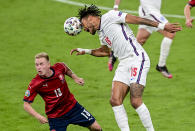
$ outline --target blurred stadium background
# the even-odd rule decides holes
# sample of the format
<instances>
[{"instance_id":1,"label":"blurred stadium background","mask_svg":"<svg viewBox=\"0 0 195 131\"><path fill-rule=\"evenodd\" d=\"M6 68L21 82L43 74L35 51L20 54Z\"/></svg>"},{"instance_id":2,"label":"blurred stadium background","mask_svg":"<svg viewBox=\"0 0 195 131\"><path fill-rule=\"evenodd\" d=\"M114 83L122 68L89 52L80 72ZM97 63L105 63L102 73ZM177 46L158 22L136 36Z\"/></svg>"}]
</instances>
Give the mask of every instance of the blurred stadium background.
<instances>
[{"instance_id":1,"label":"blurred stadium background","mask_svg":"<svg viewBox=\"0 0 195 131\"><path fill-rule=\"evenodd\" d=\"M76 16L80 6L71 4L70 2L93 4L103 7L113 8L114 0L69 0L69 4L52 0L0 0L0 91L0 125L1 131L45 131L50 127L46 124L42 125L35 119L27 114L23 109L23 97L29 83L36 73L34 66L34 54L44 51L50 55L52 65L56 62L63 61L79 76L85 78L85 86L81 87L75 84L71 79L66 77L70 89L80 103L85 106L88 111L92 113L105 131L117 131L119 130L115 121L111 107L109 103L111 84L114 72L109 72L107 66L108 58L96 58L88 55L82 56L70 56L69 52L73 48L81 47L84 48L96 48L100 46L98 36L92 36L84 32L74 38L63 33L63 22L69 17ZM147 80L145 91L143 98L151 113L154 126L157 131L194 131L195 129L195 56L194 52L195 50L195 22L193 28L189 29L185 27L185 21L184 17L178 18L170 16L166 18L171 22L178 22L183 26L183 30L177 33L171 49L170 55L167 62L169 69L173 75L173 79L166 79L154 69L159 57L160 43L163 37L156 33L153 34L144 46L150 57L151 61L151 68ZM183 10L188 0L162 0L162 14L171 14L183 16ZM145 131L136 113L129 103L129 94L124 102L128 114L129 122L132 131ZM120 9L137 11L139 0L122 0ZM38 96L33 103L33 107L39 112L44 114L44 101ZM88 129L76 126L68 126L69 131L84 131ZM137 32L137 25L130 25L136 35ZM192 16L195 16L195 9L192 9ZM107 11L102 9L102 14Z\"/></svg>"}]
</instances>

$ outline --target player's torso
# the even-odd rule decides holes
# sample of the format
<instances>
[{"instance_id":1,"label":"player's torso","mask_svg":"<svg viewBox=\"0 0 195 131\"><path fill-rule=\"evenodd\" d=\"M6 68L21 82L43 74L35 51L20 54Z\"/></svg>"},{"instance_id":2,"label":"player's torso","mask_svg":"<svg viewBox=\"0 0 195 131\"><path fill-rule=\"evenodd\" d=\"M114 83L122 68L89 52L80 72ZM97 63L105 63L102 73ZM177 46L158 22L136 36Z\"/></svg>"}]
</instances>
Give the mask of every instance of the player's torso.
<instances>
[{"instance_id":1,"label":"player's torso","mask_svg":"<svg viewBox=\"0 0 195 131\"><path fill-rule=\"evenodd\" d=\"M107 16L102 16L102 23L101 21L102 30L101 30L98 32L100 41L106 45L114 51L114 55L120 59L122 59L129 56L134 53L134 47L139 48L137 49L141 49L143 48L139 45L138 44L134 35L133 34L132 30L128 27L128 25L120 23L118 24L108 20L107 18L103 18ZM131 43L130 41L131 39Z\"/></svg>"},{"instance_id":2,"label":"player's torso","mask_svg":"<svg viewBox=\"0 0 195 131\"><path fill-rule=\"evenodd\" d=\"M43 98L47 103L47 99L57 100L59 96L65 95L67 92L67 91L69 92L66 86L67 86L66 82L64 78L64 75L60 73L58 74L54 73L56 74L52 77L48 79L45 79L42 83L42 85L38 88L38 92Z\"/></svg>"},{"instance_id":3,"label":"player's torso","mask_svg":"<svg viewBox=\"0 0 195 131\"><path fill-rule=\"evenodd\" d=\"M62 71L54 68L55 74L51 77L43 80L39 85L40 85L37 89L38 94L44 99L46 106L45 105L46 114L47 114L49 118L53 118L58 117L64 114L70 110L74 105L76 102L75 98L74 98L73 94L71 94L68 88L64 75Z\"/></svg>"}]
</instances>

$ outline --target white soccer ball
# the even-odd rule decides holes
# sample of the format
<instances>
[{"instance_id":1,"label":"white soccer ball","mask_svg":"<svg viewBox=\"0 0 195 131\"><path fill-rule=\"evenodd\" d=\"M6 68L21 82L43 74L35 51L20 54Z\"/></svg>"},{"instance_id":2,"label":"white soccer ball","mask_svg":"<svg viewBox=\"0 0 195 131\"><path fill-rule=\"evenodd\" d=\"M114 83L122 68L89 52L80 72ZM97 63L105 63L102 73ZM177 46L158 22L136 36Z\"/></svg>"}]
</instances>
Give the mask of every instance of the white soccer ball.
<instances>
[{"instance_id":1,"label":"white soccer ball","mask_svg":"<svg viewBox=\"0 0 195 131\"><path fill-rule=\"evenodd\" d=\"M73 36L77 35L81 32L82 28L81 23L77 17L71 17L67 19L64 23L64 31L69 35Z\"/></svg>"}]
</instances>

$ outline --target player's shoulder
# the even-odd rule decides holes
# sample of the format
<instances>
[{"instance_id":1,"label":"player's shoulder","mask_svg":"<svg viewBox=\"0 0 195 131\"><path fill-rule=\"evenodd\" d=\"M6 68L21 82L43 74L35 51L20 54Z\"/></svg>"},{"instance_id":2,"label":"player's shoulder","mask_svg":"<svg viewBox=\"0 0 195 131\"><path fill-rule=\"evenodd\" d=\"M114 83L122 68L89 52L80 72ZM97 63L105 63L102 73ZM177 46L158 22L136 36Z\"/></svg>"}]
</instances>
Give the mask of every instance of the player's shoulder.
<instances>
[{"instance_id":1,"label":"player's shoulder","mask_svg":"<svg viewBox=\"0 0 195 131\"><path fill-rule=\"evenodd\" d=\"M112 14L116 12L116 10L110 10L106 13L108 13Z\"/></svg>"},{"instance_id":2,"label":"player's shoulder","mask_svg":"<svg viewBox=\"0 0 195 131\"><path fill-rule=\"evenodd\" d=\"M35 88L39 86L43 81L43 78L42 80L38 74L31 80L31 81L29 85L31 88Z\"/></svg>"},{"instance_id":3,"label":"player's shoulder","mask_svg":"<svg viewBox=\"0 0 195 131\"><path fill-rule=\"evenodd\" d=\"M59 63L55 63L51 68L55 70L56 74L57 72L60 73L61 73L65 71L65 73L67 69L67 65L63 62L57 62Z\"/></svg>"},{"instance_id":4,"label":"player's shoulder","mask_svg":"<svg viewBox=\"0 0 195 131\"><path fill-rule=\"evenodd\" d=\"M115 10L109 10L106 14L107 16L111 16L119 13L119 12L123 13L121 11Z\"/></svg>"},{"instance_id":5,"label":"player's shoulder","mask_svg":"<svg viewBox=\"0 0 195 131\"><path fill-rule=\"evenodd\" d=\"M55 63L52 67L57 68L66 68L66 64L63 62L59 62Z\"/></svg>"},{"instance_id":6,"label":"player's shoulder","mask_svg":"<svg viewBox=\"0 0 195 131\"><path fill-rule=\"evenodd\" d=\"M107 12L104 17L107 18L115 18L113 19L118 18L119 18L124 14L126 14L121 11L115 10L111 10Z\"/></svg>"}]
</instances>

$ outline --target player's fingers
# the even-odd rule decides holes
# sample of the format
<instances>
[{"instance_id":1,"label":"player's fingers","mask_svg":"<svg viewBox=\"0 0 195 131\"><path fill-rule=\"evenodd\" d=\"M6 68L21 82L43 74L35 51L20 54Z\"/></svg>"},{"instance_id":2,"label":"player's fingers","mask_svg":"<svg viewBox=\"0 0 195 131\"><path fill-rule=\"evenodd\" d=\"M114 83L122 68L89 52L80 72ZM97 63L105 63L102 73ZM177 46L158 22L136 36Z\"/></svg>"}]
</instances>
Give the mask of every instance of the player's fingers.
<instances>
[{"instance_id":1,"label":"player's fingers","mask_svg":"<svg viewBox=\"0 0 195 131\"><path fill-rule=\"evenodd\" d=\"M76 49L72 49L70 53L70 55L74 54L72 53L78 50Z\"/></svg>"},{"instance_id":2,"label":"player's fingers","mask_svg":"<svg viewBox=\"0 0 195 131\"><path fill-rule=\"evenodd\" d=\"M83 51L79 52L77 52L76 55L84 55L86 53Z\"/></svg>"},{"instance_id":3,"label":"player's fingers","mask_svg":"<svg viewBox=\"0 0 195 131\"><path fill-rule=\"evenodd\" d=\"M173 25L180 25L180 23L170 23Z\"/></svg>"},{"instance_id":4,"label":"player's fingers","mask_svg":"<svg viewBox=\"0 0 195 131\"><path fill-rule=\"evenodd\" d=\"M187 24L188 29L189 28L192 28L192 24Z\"/></svg>"},{"instance_id":5,"label":"player's fingers","mask_svg":"<svg viewBox=\"0 0 195 131\"><path fill-rule=\"evenodd\" d=\"M77 52L76 55L81 55L81 52Z\"/></svg>"},{"instance_id":6,"label":"player's fingers","mask_svg":"<svg viewBox=\"0 0 195 131\"><path fill-rule=\"evenodd\" d=\"M85 82L84 82L83 78L81 81L82 85L83 86Z\"/></svg>"},{"instance_id":7,"label":"player's fingers","mask_svg":"<svg viewBox=\"0 0 195 131\"><path fill-rule=\"evenodd\" d=\"M48 121L44 121L43 124L49 123L48 122Z\"/></svg>"},{"instance_id":8,"label":"player's fingers","mask_svg":"<svg viewBox=\"0 0 195 131\"><path fill-rule=\"evenodd\" d=\"M84 82L80 82L80 85L83 86L84 84Z\"/></svg>"},{"instance_id":9,"label":"player's fingers","mask_svg":"<svg viewBox=\"0 0 195 131\"><path fill-rule=\"evenodd\" d=\"M182 29L182 27L180 25L176 24L177 25L173 25L172 29L174 30L172 31L181 31Z\"/></svg>"},{"instance_id":10,"label":"player's fingers","mask_svg":"<svg viewBox=\"0 0 195 131\"><path fill-rule=\"evenodd\" d=\"M174 24L172 24L174 25L172 26L177 28L178 26L178 28L182 26L178 23Z\"/></svg>"}]
</instances>

